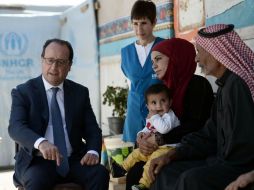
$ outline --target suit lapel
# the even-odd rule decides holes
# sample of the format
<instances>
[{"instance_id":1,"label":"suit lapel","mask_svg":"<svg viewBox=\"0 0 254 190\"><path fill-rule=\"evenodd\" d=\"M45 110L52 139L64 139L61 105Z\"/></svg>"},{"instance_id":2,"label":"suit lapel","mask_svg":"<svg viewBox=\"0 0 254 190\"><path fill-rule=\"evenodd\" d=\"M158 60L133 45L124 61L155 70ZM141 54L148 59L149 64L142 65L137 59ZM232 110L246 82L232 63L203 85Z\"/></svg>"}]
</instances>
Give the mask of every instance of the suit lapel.
<instances>
[{"instance_id":1,"label":"suit lapel","mask_svg":"<svg viewBox=\"0 0 254 190\"><path fill-rule=\"evenodd\" d=\"M42 80L42 76L41 76L37 78L36 78L34 87L35 89L36 97L37 97L39 101L38 102L38 106L40 106L41 113L43 122L46 122L43 124L43 128L42 131L44 136L46 129L48 125L49 117L49 111L47 97L44 85Z\"/></svg>"},{"instance_id":2,"label":"suit lapel","mask_svg":"<svg viewBox=\"0 0 254 190\"><path fill-rule=\"evenodd\" d=\"M71 126L72 127L71 125L72 121L71 122L72 118L72 108L71 110L72 104L71 106L72 102L72 91L71 91L69 82L66 79L64 82L64 101L65 115L65 119L67 131L70 137Z\"/></svg>"}]
</instances>

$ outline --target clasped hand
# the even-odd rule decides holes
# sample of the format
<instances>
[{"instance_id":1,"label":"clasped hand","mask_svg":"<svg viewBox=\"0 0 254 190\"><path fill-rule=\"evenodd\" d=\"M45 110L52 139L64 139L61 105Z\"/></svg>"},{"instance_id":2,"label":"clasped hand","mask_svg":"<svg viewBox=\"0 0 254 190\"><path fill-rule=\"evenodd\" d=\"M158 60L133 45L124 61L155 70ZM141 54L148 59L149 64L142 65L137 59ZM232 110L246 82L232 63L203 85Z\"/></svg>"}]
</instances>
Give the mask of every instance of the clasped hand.
<instances>
[{"instance_id":1,"label":"clasped hand","mask_svg":"<svg viewBox=\"0 0 254 190\"><path fill-rule=\"evenodd\" d=\"M140 150L143 155L147 156L151 154L156 150L158 149L158 146L147 141L147 140L151 135L151 133L144 133L142 132L138 134L137 138L137 142Z\"/></svg>"},{"instance_id":2,"label":"clasped hand","mask_svg":"<svg viewBox=\"0 0 254 190\"><path fill-rule=\"evenodd\" d=\"M149 175L152 183L153 182L154 182L156 176L160 171L162 167L170 162L175 155L175 150L173 149L174 150L169 150L169 152L159 157L152 160L150 164L149 171ZM151 154L159 147L145 140L151 136L151 133L139 133L137 137L137 142L140 150L142 154L146 155L146 156Z\"/></svg>"}]
</instances>

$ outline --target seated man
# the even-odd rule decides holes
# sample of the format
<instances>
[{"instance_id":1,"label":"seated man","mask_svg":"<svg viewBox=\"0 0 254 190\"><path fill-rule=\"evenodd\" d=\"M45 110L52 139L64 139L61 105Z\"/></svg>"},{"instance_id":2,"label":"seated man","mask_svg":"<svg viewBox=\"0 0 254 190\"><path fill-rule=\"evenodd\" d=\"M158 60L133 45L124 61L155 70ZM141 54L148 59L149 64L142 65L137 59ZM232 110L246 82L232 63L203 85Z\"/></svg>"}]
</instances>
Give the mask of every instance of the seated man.
<instances>
[{"instance_id":1,"label":"seated man","mask_svg":"<svg viewBox=\"0 0 254 190\"><path fill-rule=\"evenodd\" d=\"M149 174L154 182L151 189L154 190L223 190L227 185L241 174L254 169L254 137L253 139L254 129L253 125L254 121L254 54L250 48L241 40L239 36L233 29L234 25L216 24L200 30L196 39L196 45L197 51L196 60L204 73L208 75L212 75L217 78L216 83L218 87L217 95L211 113L211 115L203 129L185 136L177 147L164 155L151 161L149 170Z\"/></svg>"},{"instance_id":2,"label":"seated man","mask_svg":"<svg viewBox=\"0 0 254 190\"><path fill-rule=\"evenodd\" d=\"M58 39L50 39L44 44L41 56L42 75L16 87L12 92L12 103L9 127L9 133L12 139L19 144L20 148L15 157L16 158L14 179L27 190L49 190L53 188L56 183L66 182L71 181L81 185L82 188L96 190L108 190L109 175L108 172L103 166L99 164L99 155L101 151L102 137L101 130L98 126L94 113L90 104L89 93L87 88L70 80L66 79L67 75L71 68L73 56L73 50L71 44L66 41ZM81 140L84 139L85 143Z\"/></svg>"}]
</instances>

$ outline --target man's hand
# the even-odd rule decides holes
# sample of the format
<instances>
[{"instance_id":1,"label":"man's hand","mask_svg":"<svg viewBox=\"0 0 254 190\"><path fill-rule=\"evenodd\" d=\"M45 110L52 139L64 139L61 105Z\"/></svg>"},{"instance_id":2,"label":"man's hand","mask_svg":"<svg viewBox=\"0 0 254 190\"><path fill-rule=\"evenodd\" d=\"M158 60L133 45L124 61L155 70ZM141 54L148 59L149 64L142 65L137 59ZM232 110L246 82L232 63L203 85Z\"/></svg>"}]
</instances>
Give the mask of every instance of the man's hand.
<instances>
[{"instance_id":1,"label":"man's hand","mask_svg":"<svg viewBox=\"0 0 254 190\"><path fill-rule=\"evenodd\" d=\"M89 166L94 165L95 165L99 163L99 157L97 155L90 153L86 153L84 157L82 158L80 162L82 166L83 165L85 164L87 165L91 165Z\"/></svg>"},{"instance_id":2,"label":"man's hand","mask_svg":"<svg viewBox=\"0 0 254 190\"><path fill-rule=\"evenodd\" d=\"M151 136L151 133L143 133L142 136L142 138L139 138L138 136L137 141L138 145L140 150L143 155L147 156L151 154L156 150L157 150L158 146L148 142L147 139L147 138Z\"/></svg>"},{"instance_id":3,"label":"man's hand","mask_svg":"<svg viewBox=\"0 0 254 190\"><path fill-rule=\"evenodd\" d=\"M170 162L173 158L175 154L175 150L173 149L174 150L169 150L169 152L163 155L152 160L150 164L149 171L149 175L152 183L155 179L157 174L159 173L162 167Z\"/></svg>"},{"instance_id":4,"label":"man's hand","mask_svg":"<svg viewBox=\"0 0 254 190\"><path fill-rule=\"evenodd\" d=\"M59 167L60 165L60 161L61 163L62 156L59 152L58 148L53 144L52 144L49 142L45 140L46 141L42 141L39 145L38 148L40 152L41 152L44 159L51 160L56 160L56 163Z\"/></svg>"},{"instance_id":5,"label":"man's hand","mask_svg":"<svg viewBox=\"0 0 254 190\"><path fill-rule=\"evenodd\" d=\"M225 189L226 190L237 190L241 188L243 188L250 184L251 183L253 183L254 181L254 171L252 171L241 175L234 181L229 184Z\"/></svg>"}]
</instances>

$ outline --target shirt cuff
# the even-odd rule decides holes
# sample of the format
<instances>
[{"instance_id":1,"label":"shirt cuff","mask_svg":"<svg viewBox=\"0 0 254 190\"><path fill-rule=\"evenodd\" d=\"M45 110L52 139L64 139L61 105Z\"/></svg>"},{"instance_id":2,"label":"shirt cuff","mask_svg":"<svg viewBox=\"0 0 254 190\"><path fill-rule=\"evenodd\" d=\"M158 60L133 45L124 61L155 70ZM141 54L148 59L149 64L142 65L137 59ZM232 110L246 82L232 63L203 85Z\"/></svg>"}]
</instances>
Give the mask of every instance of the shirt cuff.
<instances>
[{"instance_id":1,"label":"shirt cuff","mask_svg":"<svg viewBox=\"0 0 254 190\"><path fill-rule=\"evenodd\" d=\"M43 141L48 140L42 137L38 139L37 139L35 143L34 144L34 148L38 149L40 148L38 148L40 143Z\"/></svg>"},{"instance_id":2,"label":"shirt cuff","mask_svg":"<svg viewBox=\"0 0 254 190\"><path fill-rule=\"evenodd\" d=\"M99 156L98 152L93 150L89 150L89 151L86 152L88 153L95 154L98 158Z\"/></svg>"}]
</instances>

